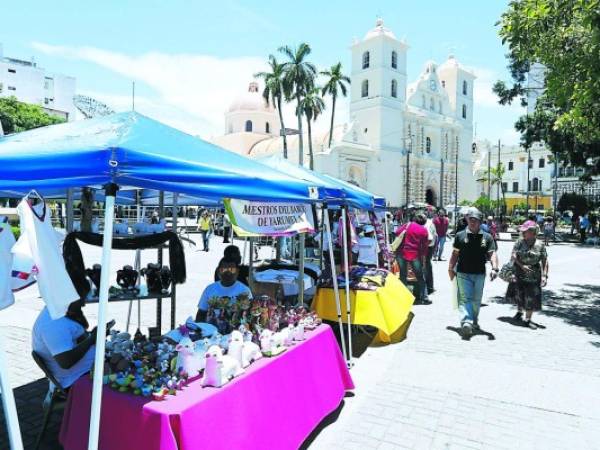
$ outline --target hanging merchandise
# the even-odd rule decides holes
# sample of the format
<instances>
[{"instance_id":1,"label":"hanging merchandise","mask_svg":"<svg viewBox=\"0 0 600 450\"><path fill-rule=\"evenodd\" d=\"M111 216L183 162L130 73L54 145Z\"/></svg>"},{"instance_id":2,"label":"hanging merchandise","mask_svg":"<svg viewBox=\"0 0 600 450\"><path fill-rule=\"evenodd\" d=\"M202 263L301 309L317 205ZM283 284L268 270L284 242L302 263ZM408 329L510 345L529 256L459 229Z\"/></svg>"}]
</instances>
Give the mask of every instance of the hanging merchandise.
<instances>
[{"instance_id":1,"label":"hanging merchandise","mask_svg":"<svg viewBox=\"0 0 600 450\"><path fill-rule=\"evenodd\" d=\"M385 262L390 262L394 260L393 254L390 251L385 238L385 232L383 226L376 213L370 212L369 214L371 222L375 229L377 241L383 257Z\"/></svg>"},{"instance_id":2,"label":"hanging merchandise","mask_svg":"<svg viewBox=\"0 0 600 450\"><path fill-rule=\"evenodd\" d=\"M13 258L11 253L11 249L16 242L10 226L6 221L2 220L0 224L0 310L6 308L14 303L14 297L11 286L11 279Z\"/></svg>"},{"instance_id":3,"label":"hanging merchandise","mask_svg":"<svg viewBox=\"0 0 600 450\"><path fill-rule=\"evenodd\" d=\"M64 316L70 304L80 298L76 291L66 270L62 256L59 249L59 243L54 229L51 224L51 216L50 211L42 197L34 193L39 201L34 206L32 198L24 197L17 207L21 228L21 234L12 251L16 254L30 254L37 269L36 278L38 283L41 296L45 302L52 319L58 319Z\"/></svg>"}]
</instances>

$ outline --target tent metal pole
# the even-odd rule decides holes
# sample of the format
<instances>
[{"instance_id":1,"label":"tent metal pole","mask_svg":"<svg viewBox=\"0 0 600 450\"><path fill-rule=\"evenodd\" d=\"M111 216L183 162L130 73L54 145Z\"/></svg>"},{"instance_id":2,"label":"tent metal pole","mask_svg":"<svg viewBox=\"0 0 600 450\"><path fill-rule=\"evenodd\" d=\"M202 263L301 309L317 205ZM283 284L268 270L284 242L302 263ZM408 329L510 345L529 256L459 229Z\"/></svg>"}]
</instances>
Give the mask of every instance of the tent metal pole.
<instances>
[{"instance_id":1,"label":"tent metal pole","mask_svg":"<svg viewBox=\"0 0 600 450\"><path fill-rule=\"evenodd\" d=\"M6 424L11 450L23 450L23 446L17 412L13 389L10 384L8 368L6 362L4 349L2 343L4 336L0 336L0 387L3 407Z\"/></svg>"},{"instance_id":2,"label":"tent metal pole","mask_svg":"<svg viewBox=\"0 0 600 450\"><path fill-rule=\"evenodd\" d=\"M348 366L352 368L352 347L351 324L350 288L349 275L348 246L348 240L350 236L348 222L347 207L343 205L342 210L343 236L344 268L345 274L345 286L346 306L347 320L348 342L349 349L348 350Z\"/></svg>"},{"instance_id":3,"label":"tent metal pole","mask_svg":"<svg viewBox=\"0 0 600 450\"><path fill-rule=\"evenodd\" d=\"M171 287L171 322L170 320L171 329L175 329L176 315L176 284L172 282ZM177 234L178 217L177 213L178 195L177 193L172 193L172 231ZM169 261L170 266L173 267L173 261Z\"/></svg>"},{"instance_id":4,"label":"tent metal pole","mask_svg":"<svg viewBox=\"0 0 600 450\"><path fill-rule=\"evenodd\" d=\"M107 312L111 269L111 261L113 230L115 197L119 186L112 183L106 186L104 226L102 256L101 264L102 266L98 307L98 320L96 342L96 348L94 364L90 427L88 445L88 450L97 450L98 446L99 437L101 402L102 398L103 376L105 349Z\"/></svg>"},{"instance_id":5,"label":"tent metal pole","mask_svg":"<svg viewBox=\"0 0 600 450\"><path fill-rule=\"evenodd\" d=\"M156 308L156 326L158 330L159 335L162 335L162 297L159 297L155 300L157 301ZM163 220L164 216L164 191L160 190L159 193L159 221ZM161 244L157 251L158 264L162 269L163 261L163 249Z\"/></svg>"},{"instance_id":6,"label":"tent metal pole","mask_svg":"<svg viewBox=\"0 0 600 450\"><path fill-rule=\"evenodd\" d=\"M66 206L66 229L67 233L73 232L73 222L74 218L73 209L73 188L67 189Z\"/></svg>"},{"instance_id":7,"label":"tent metal pole","mask_svg":"<svg viewBox=\"0 0 600 450\"><path fill-rule=\"evenodd\" d=\"M249 283L253 283L254 282L253 271L253 266L254 246L254 242L252 237L249 237Z\"/></svg>"},{"instance_id":8,"label":"tent metal pole","mask_svg":"<svg viewBox=\"0 0 600 450\"><path fill-rule=\"evenodd\" d=\"M337 280L337 275L335 269L335 263L333 249L333 242L328 214L326 210L327 206L324 206L325 210L325 216L324 214L326 231L328 238L328 246L331 269L331 274L333 283L335 300L336 302L336 309L341 340L341 344L344 358L345 361L348 361L343 328L341 310L339 291Z\"/></svg>"},{"instance_id":9,"label":"tent metal pole","mask_svg":"<svg viewBox=\"0 0 600 450\"><path fill-rule=\"evenodd\" d=\"M325 209L323 206L321 209L321 218L320 243L319 241L320 247L320 257L319 266L321 271L323 270L324 258L323 254L324 248L324 244L323 240L324 236L324 219Z\"/></svg>"},{"instance_id":10,"label":"tent metal pole","mask_svg":"<svg viewBox=\"0 0 600 450\"><path fill-rule=\"evenodd\" d=\"M298 289L298 306L302 306L304 303L304 275L305 253L305 234L301 233L299 236L299 265Z\"/></svg>"}]
</instances>

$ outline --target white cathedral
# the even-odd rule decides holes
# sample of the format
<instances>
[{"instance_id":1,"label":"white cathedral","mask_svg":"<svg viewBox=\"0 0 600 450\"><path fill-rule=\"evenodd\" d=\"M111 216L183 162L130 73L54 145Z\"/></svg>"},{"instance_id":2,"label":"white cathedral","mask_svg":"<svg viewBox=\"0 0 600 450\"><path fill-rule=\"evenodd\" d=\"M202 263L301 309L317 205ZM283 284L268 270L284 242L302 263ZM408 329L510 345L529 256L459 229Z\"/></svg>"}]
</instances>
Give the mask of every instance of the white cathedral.
<instances>
[{"instance_id":1,"label":"white cathedral","mask_svg":"<svg viewBox=\"0 0 600 450\"><path fill-rule=\"evenodd\" d=\"M452 54L441 66L432 61L427 62L417 80L408 85L406 72L408 44L398 38L378 19L375 28L368 32L364 38L353 43L350 96L350 122L334 127L332 145L328 147L329 130L313 134L313 147L316 170L344 180L353 182L375 194L384 196L391 207L424 202L437 206L454 204L455 180L458 172L458 201L476 199L476 185L472 170L473 114L473 100L474 74L461 66ZM279 135L280 126L277 110L265 104L257 83L253 81L246 92L232 103L225 115L225 135L211 139L215 144L240 154L258 158L274 154L282 155L282 139ZM288 158L293 162L298 162L298 136L288 136ZM304 135L305 165L308 160L308 136ZM407 178L409 189L407 200L406 195ZM410 169L407 173L407 159Z\"/></svg>"}]
</instances>

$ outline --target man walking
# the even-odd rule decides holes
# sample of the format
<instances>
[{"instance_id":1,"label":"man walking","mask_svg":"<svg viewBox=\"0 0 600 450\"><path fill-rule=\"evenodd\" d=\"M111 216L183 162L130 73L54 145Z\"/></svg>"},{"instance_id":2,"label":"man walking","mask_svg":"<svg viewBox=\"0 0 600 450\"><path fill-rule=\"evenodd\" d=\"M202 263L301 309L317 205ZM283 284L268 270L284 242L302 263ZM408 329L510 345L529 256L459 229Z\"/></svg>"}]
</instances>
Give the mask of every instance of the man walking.
<instances>
[{"instance_id":1,"label":"man walking","mask_svg":"<svg viewBox=\"0 0 600 450\"><path fill-rule=\"evenodd\" d=\"M439 208L437 216L433 219L433 223L436 229L437 241L435 250L434 255L434 260L443 261L442 257L447 234L449 223L449 221L444 210Z\"/></svg>"},{"instance_id":2,"label":"man walking","mask_svg":"<svg viewBox=\"0 0 600 450\"><path fill-rule=\"evenodd\" d=\"M432 294L435 290L434 291L434 286L432 264L432 260L434 253L437 240L437 234L435 225L433 223L432 219L427 218L425 225L424 225L428 232L428 246L426 258L426 262L424 272L426 284L427 291L428 295Z\"/></svg>"},{"instance_id":3,"label":"man walking","mask_svg":"<svg viewBox=\"0 0 600 450\"><path fill-rule=\"evenodd\" d=\"M466 216L468 225L465 229L457 233L454 242L453 251L448 268L450 280L457 278L458 296L458 306L461 319L462 335L466 338L470 337L475 329L479 329L478 318L484 286L486 271L485 265L488 260L492 263L492 271L489 277L492 281L496 278L499 270L495 244L490 234L485 232L481 229L482 213L476 208L470 208Z\"/></svg>"}]
</instances>

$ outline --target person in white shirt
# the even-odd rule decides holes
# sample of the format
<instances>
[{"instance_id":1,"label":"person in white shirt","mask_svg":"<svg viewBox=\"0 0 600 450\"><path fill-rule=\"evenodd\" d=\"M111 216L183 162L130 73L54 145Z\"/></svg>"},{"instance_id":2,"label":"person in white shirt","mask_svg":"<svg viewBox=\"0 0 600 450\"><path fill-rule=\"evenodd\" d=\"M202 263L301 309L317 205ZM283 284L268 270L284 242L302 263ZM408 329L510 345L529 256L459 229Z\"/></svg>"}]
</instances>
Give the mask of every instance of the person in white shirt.
<instances>
[{"instance_id":1,"label":"person in white shirt","mask_svg":"<svg viewBox=\"0 0 600 450\"><path fill-rule=\"evenodd\" d=\"M41 311L33 326L32 335L32 348L44 361L54 377L59 382L63 388L68 388L78 379L91 370L94 360L97 330L95 326L90 333L86 331L89 325L81 309L85 303L81 300L77 300L69 305L66 315L58 319L51 319L47 306ZM106 327L110 328L115 322L111 322Z\"/></svg>"},{"instance_id":2,"label":"person in white shirt","mask_svg":"<svg viewBox=\"0 0 600 450\"><path fill-rule=\"evenodd\" d=\"M229 297L232 304L236 302L241 293L252 299L252 295L250 289L244 284L237 280L239 269L237 261L224 258L219 261L218 272L220 280L207 286L202 294L198 304L198 310L196 316L196 322L205 322L209 306L209 300L214 297Z\"/></svg>"},{"instance_id":3,"label":"person in white shirt","mask_svg":"<svg viewBox=\"0 0 600 450\"><path fill-rule=\"evenodd\" d=\"M425 224L425 228L427 229L428 233L428 250L426 260L425 270L424 270L427 292L428 295L434 293L434 287L432 265L432 260L435 249L435 245L437 241L437 232L434 224L431 218L428 218Z\"/></svg>"},{"instance_id":4,"label":"person in white shirt","mask_svg":"<svg viewBox=\"0 0 600 450\"><path fill-rule=\"evenodd\" d=\"M366 225L363 229L363 236L359 238L358 243L354 245L352 251L358 255L357 261L359 265L370 267L378 267L378 255L379 251L377 241L374 236L375 228L371 225Z\"/></svg>"}]
</instances>

